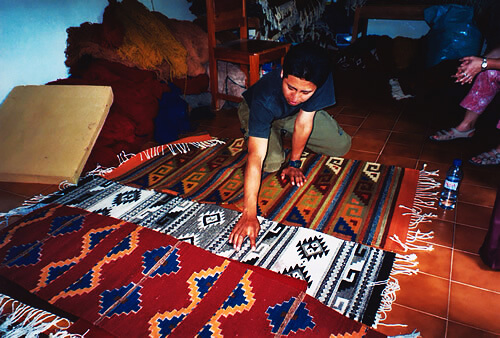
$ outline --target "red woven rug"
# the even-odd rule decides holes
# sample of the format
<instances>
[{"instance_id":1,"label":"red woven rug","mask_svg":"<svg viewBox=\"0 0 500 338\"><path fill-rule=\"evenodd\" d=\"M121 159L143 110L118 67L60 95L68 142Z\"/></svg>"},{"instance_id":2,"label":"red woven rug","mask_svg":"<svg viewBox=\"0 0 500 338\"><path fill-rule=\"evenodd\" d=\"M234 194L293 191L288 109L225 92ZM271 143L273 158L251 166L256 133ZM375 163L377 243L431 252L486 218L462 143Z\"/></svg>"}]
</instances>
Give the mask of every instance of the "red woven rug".
<instances>
[{"instance_id":1,"label":"red woven rug","mask_svg":"<svg viewBox=\"0 0 500 338\"><path fill-rule=\"evenodd\" d=\"M263 174L262 183L258 201L258 213L266 218L286 225L306 227L347 240L395 252L404 252L409 226L420 211L408 212L415 204L417 190L423 190L419 185L426 182L427 177L417 170L341 158L304 153L302 159L302 168L307 178L306 184L299 188L281 180L279 173ZM243 176L247 153L242 139L228 140L224 143L217 143L208 148L189 148L190 139L179 142L184 145L184 152L169 153L166 147L150 149L131 158L104 176L127 185L164 192L206 203L214 203L238 210L243 207Z\"/></svg>"},{"instance_id":2,"label":"red woven rug","mask_svg":"<svg viewBox=\"0 0 500 338\"><path fill-rule=\"evenodd\" d=\"M67 206L49 205L24 217L0 232L0 275L14 282L55 306L117 336L193 336L197 335L288 336L331 336L344 335L370 337L379 337L383 335L338 313L305 294L306 282L223 258L164 234L123 221Z\"/></svg>"}]
</instances>

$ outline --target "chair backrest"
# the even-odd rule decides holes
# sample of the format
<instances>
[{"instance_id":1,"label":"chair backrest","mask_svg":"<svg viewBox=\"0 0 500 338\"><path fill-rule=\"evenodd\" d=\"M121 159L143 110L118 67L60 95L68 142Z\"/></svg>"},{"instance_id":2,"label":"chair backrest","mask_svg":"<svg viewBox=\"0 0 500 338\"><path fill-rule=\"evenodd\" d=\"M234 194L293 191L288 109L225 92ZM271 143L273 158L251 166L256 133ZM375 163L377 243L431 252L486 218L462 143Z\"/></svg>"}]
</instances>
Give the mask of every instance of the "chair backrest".
<instances>
[{"instance_id":1,"label":"chair backrest","mask_svg":"<svg viewBox=\"0 0 500 338\"><path fill-rule=\"evenodd\" d=\"M240 39L248 39L248 32L246 12L246 0L206 0L207 16L207 28L210 45L215 45L215 33L228 30L239 30ZM209 39L213 38L213 44Z\"/></svg>"}]
</instances>

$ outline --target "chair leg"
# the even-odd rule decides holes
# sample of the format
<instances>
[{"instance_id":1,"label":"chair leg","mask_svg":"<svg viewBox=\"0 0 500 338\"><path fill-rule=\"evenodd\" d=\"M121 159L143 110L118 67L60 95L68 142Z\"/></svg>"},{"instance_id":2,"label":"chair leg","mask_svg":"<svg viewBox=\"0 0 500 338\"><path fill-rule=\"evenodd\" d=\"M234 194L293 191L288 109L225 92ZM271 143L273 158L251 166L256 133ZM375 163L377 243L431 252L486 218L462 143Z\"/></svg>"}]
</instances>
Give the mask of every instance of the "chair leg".
<instances>
[{"instance_id":1,"label":"chair leg","mask_svg":"<svg viewBox=\"0 0 500 338\"><path fill-rule=\"evenodd\" d=\"M217 111L218 109L218 75L217 62L214 58L210 58L209 63L210 80L211 102L211 107L213 111Z\"/></svg>"},{"instance_id":2,"label":"chair leg","mask_svg":"<svg viewBox=\"0 0 500 338\"><path fill-rule=\"evenodd\" d=\"M249 74L250 72L249 79L249 86L250 86L256 83L260 78L259 72L260 68L259 55L251 55L249 59Z\"/></svg>"}]
</instances>

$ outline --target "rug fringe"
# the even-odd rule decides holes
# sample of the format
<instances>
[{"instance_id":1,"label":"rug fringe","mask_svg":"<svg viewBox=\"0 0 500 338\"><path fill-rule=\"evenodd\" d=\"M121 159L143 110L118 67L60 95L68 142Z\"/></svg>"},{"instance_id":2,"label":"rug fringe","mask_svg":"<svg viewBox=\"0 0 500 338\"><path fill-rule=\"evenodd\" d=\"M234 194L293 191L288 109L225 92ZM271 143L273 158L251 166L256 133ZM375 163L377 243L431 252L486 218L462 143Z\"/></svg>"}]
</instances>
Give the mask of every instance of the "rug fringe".
<instances>
[{"instance_id":1,"label":"rug fringe","mask_svg":"<svg viewBox=\"0 0 500 338\"><path fill-rule=\"evenodd\" d=\"M150 148L139 153L140 159L141 161L148 160L157 156L161 155L165 155L165 151L167 150L174 156L181 153L185 154L190 151L190 146L200 149L204 149L208 148L213 147L219 144L225 144L225 142L216 138L211 138L213 139L202 141L187 142L177 143L171 143L163 145Z\"/></svg>"},{"instance_id":2,"label":"rug fringe","mask_svg":"<svg viewBox=\"0 0 500 338\"><path fill-rule=\"evenodd\" d=\"M399 208L408 210L401 215L410 216L409 230L404 243L396 234L390 237L390 238L401 246L406 253L408 250L423 251L433 251L433 245L417 245L413 242L420 241L428 241L434 237L434 232L422 233L417 227L422 223L430 222L438 216L431 212L426 212L423 210L437 210L436 203L437 205L439 191L435 190L442 185L433 177L439 176L439 170L431 171L426 170L427 164L424 164L422 170L420 170L413 206L411 208L404 205L399 205Z\"/></svg>"},{"instance_id":3,"label":"rug fringe","mask_svg":"<svg viewBox=\"0 0 500 338\"><path fill-rule=\"evenodd\" d=\"M372 283L372 285L380 285L387 284L381 295L382 299L381 304L377 312L374 328L376 329L377 325L388 326L398 326L405 327L408 325L402 324L389 324L383 323L387 317L387 313L392 310L392 305L396 299L396 292L400 290L399 280L395 276L403 274L404 275L413 275L419 273L417 255L413 254L406 255L396 254L393 266L388 280Z\"/></svg>"},{"instance_id":4,"label":"rug fringe","mask_svg":"<svg viewBox=\"0 0 500 338\"><path fill-rule=\"evenodd\" d=\"M4 334L4 337L37 337L47 330L56 328L60 331L65 330L71 326L72 322L67 319L59 317L56 315L30 306L20 302L4 294L0 294L0 314L3 318L3 322L0 326L0 333ZM83 336L68 333L64 331L67 334L61 334L64 332L58 332L56 337L81 337ZM65 327L62 322L66 322Z\"/></svg>"},{"instance_id":5,"label":"rug fringe","mask_svg":"<svg viewBox=\"0 0 500 338\"><path fill-rule=\"evenodd\" d=\"M116 168L114 167L108 167L110 168L103 167L98 163L96 168L88 172L87 173L85 177L92 176L101 176L101 177L111 172Z\"/></svg>"}]
</instances>

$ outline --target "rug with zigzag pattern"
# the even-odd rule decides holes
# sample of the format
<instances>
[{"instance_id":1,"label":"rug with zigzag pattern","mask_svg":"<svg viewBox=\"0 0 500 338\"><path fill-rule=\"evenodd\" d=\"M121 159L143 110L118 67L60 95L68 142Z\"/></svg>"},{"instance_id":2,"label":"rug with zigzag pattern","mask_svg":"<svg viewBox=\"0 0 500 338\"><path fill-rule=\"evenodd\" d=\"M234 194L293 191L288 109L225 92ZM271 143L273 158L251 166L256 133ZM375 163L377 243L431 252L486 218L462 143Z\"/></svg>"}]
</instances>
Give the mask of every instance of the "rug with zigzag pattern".
<instances>
[{"instance_id":1,"label":"rug with zigzag pattern","mask_svg":"<svg viewBox=\"0 0 500 338\"><path fill-rule=\"evenodd\" d=\"M389 239L396 237L405 241L407 237L411 218L400 206L412 207L420 178L418 170L304 152L302 158L302 169L308 179L302 187L297 187L281 179L279 173L263 173L258 203L259 214L267 219L287 225L305 227L351 241L395 252L403 252L402 246ZM247 154L243 139L219 141L210 147L189 147L187 142L185 148L171 152L153 148L134 156L103 177L131 186L165 192L204 203L213 203L237 210L241 210L243 205L243 180Z\"/></svg>"}]
</instances>

